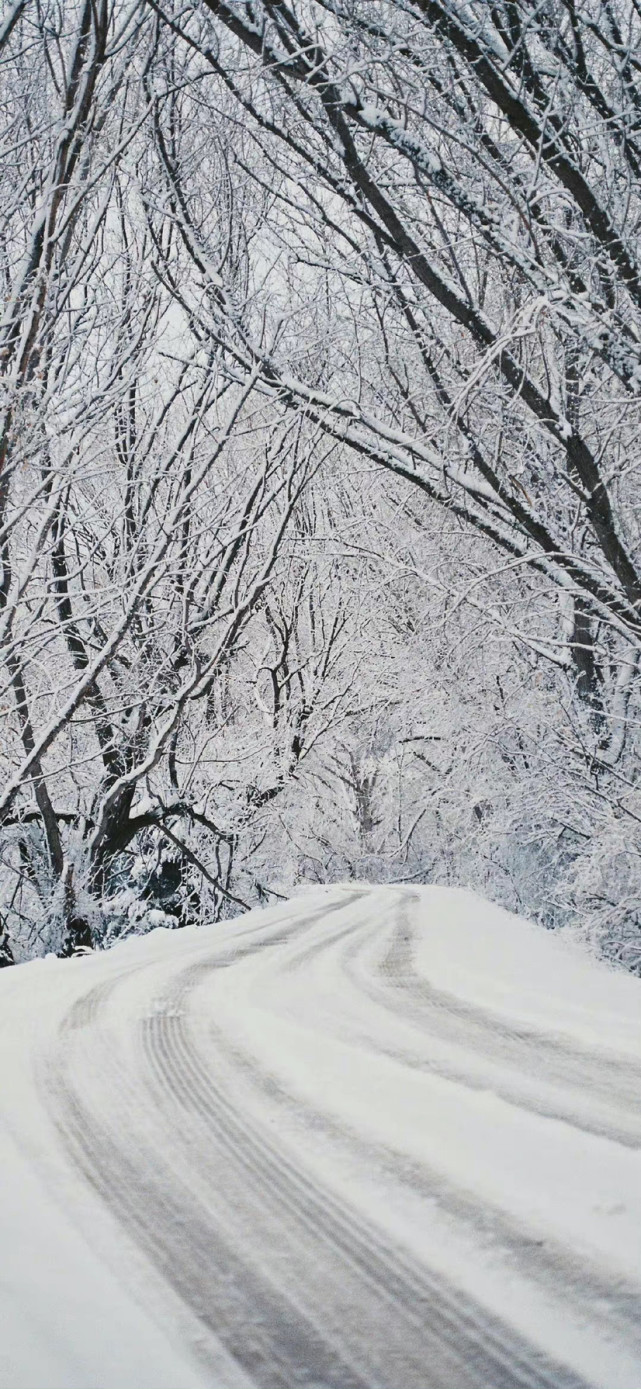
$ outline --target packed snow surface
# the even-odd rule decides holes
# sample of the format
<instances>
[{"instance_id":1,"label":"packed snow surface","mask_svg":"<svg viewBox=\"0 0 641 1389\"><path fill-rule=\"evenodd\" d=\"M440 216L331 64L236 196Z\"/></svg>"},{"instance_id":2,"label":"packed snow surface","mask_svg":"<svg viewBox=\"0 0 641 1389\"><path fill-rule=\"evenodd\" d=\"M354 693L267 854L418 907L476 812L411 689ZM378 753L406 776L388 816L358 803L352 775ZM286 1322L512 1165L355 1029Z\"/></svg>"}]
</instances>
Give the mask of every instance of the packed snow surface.
<instances>
[{"instance_id":1,"label":"packed snow surface","mask_svg":"<svg viewBox=\"0 0 641 1389\"><path fill-rule=\"evenodd\" d=\"M98 956L31 963L0 974L2 1073L0 1141L0 1389L421 1389L579 1389L634 1389L641 1381L641 983L588 959L579 949L460 890L349 886L305 892L290 902L209 929L153 933Z\"/></svg>"}]
</instances>

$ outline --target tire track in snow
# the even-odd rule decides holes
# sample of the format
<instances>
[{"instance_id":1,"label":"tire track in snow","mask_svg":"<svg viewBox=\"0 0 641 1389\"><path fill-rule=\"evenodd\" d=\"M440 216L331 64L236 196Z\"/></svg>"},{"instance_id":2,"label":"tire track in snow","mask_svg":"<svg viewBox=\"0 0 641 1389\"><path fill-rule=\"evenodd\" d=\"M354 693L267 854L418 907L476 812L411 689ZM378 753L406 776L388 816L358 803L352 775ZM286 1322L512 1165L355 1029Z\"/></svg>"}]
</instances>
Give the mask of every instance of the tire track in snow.
<instances>
[{"instance_id":1,"label":"tire track in snow","mask_svg":"<svg viewBox=\"0 0 641 1389\"><path fill-rule=\"evenodd\" d=\"M357 1160L388 1178L401 1179L404 1189L414 1192L421 1202L435 1203L478 1245L500 1253L519 1275L555 1301L561 1288L565 1304L579 1322L585 1318L607 1338L627 1343L630 1355L641 1362L641 1298L638 1287L619 1277L615 1289L600 1267L559 1240L537 1237L536 1225L527 1225L487 1199L482 1204L463 1188L455 1185L425 1161L419 1164L373 1141L360 1138L358 1132L298 1095L294 1097L272 1072L262 1066L259 1057L243 1051L210 1022L209 1033L216 1032L215 1047L264 1099L278 1110L276 1117L322 1134L334 1144L340 1165L341 1156ZM376 936L380 927L376 914L361 903L360 919L352 913L351 924L307 941L305 933L288 942L280 956L267 958L267 977L260 980L268 994L271 965L280 976L301 972L300 986L305 998L305 971L312 963L321 965L324 952L338 956L340 974L354 956L365 950L367 934ZM368 1050L438 1074L469 1089L488 1084L466 1074L385 1046L375 1027L366 1039ZM515 1083L507 1097L511 1103L547 1117L569 1120L562 1103L554 1113L542 1101L535 1106ZM586 1123L584 1130L602 1135L603 1125ZM200 1068L207 1073L207 1055L201 1056ZM355 1041L352 1018L346 1036ZM400 1016L408 1016L400 1001ZM572 1062L577 1053L569 1046ZM392 915L388 900L385 915ZM488 1026L489 1016L479 1013ZM502 1094L498 1083L492 1089ZM426 1027L427 1044L431 1034ZM536 1042L540 1034L531 1034Z\"/></svg>"},{"instance_id":2,"label":"tire track in snow","mask_svg":"<svg viewBox=\"0 0 641 1389\"><path fill-rule=\"evenodd\" d=\"M299 970L302 981L324 950L334 951L362 991L364 970L357 965L363 943L357 927L368 922L367 894L356 892L319 910L305 912L303 901L266 935L239 931L230 946L212 945L185 969L178 958L158 1001L154 971L149 976L150 1014L139 1023L135 1009L128 1020L128 1046L121 1056L108 1018L131 981L131 970L91 990L73 1005L60 1032L60 1053L47 1068L52 1110L77 1165L136 1242L213 1338L220 1340L259 1389L414 1389L576 1389L586 1381L556 1362L366 1220L313 1175L254 1113L244 1114L237 1095L243 1064L258 1087L266 1082L260 1068L236 1057L227 1040L212 1028L206 1049L191 1023L192 998L206 979L260 952L277 974ZM435 1013L462 1045L457 1001L435 1008L405 950L402 920L373 991L377 1001L406 1017L408 1005L429 1039ZM331 915L320 941L312 928ZM483 1028L491 1031L492 1021L480 1014ZM518 1046L527 1050L526 1035L518 1035Z\"/></svg>"},{"instance_id":3,"label":"tire track in snow","mask_svg":"<svg viewBox=\"0 0 641 1389\"><path fill-rule=\"evenodd\" d=\"M376 974L366 958L364 967L358 967L363 948L360 940L347 944L342 965L353 984L367 997L397 1017L418 1024L426 1044L422 1053L388 1049L378 1039L376 1045L382 1053L395 1057L414 1068L427 1070L473 1089L491 1089L508 1102L547 1118L561 1119L575 1127L633 1149L641 1149L641 1069L622 1057L605 1058L557 1033L552 1035L511 1024L502 1016L476 1006L432 985L417 969L412 947L413 925L406 900L398 904L391 942ZM447 1062L428 1055L430 1037L453 1047Z\"/></svg>"},{"instance_id":4,"label":"tire track in snow","mask_svg":"<svg viewBox=\"0 0 641 1389\"><path fill-rule=\"evenodd\" d=\"M233 1103L233 1071L224 1090L212 1080L213 1071L190 1040L188 1018L183 1015L190 994L210 968L204 963L187 972L168 1001L171 1016L160 1015L145 1028L146 1050L163 1086L171 1090L182 1109L209 1120L203 1136L215 1132L234 1170L244 1170L246 1183L261 1192L261 1203L268 1206L289 1249L288 1258L315 1269L314 1298L322 1297L321 1325L343 1326L344 1354L351 1364L361 1359L358 1371L368 1385L401 1383L411 1389L492 1384L497 1389L528 1385L548 1389L580 1384L578 1377L547 1359L483 1309L465 1301L459 1291L391 1245L327 1191L318 1188L261 1127L245 1119ZM349 1347L349 1339L358 1327L358 1346ZM346 1293L353 1310L345 1319ZM369 1353L363 1365L362 1358L366 1346Z\"/></svg>"},{"instance_id":5,"label":"tire track in snow","mask_svg":"<svg viewBox=\"0 0 641 1389\"><path fill-rule=\"evenodd\" d=\"M226 1038L211 1022L207 1030L213 1035L218 1056L226 1059L255 1095L278 1111L275 1122L299 1132L312 1131L331 1143L339 1165L358 1163L385 1183L391 1181L424 1203L435 1206L476 1245L503 1253L513 1271L546 1294L562 1289L565 1306L580 1320L587 1315L592 1325L600 1325L605 1336L627 1343L641 1365L641 1296L638 1286L631 1286L621 1277L614 1290L602 1271L558 1241L538 1238L534 1229L488 1201L481 1206L471 1193L455 1185L424 1160L420 1164L377 1142L361 1138L355 1129L291 1092L268 1070ZM200 1068L207 1071L207 1057L201 1057ZM336 944L346 932L330 938ZM392 1054L379 1046L382 1055ZM312 954L320 953L316 942ZM200 981L207 975L203 968Z\"/></svg>"}]
</instances>

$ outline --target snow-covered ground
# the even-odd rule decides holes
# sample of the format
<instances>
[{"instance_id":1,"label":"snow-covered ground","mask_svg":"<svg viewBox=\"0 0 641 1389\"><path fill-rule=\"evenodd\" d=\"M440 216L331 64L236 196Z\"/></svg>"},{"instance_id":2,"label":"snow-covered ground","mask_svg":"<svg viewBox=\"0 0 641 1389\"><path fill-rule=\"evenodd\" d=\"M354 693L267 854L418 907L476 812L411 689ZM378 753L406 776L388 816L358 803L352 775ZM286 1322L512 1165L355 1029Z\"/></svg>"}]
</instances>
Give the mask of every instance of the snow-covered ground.
<instances>
[{"instance_id":1,"label":"snow-covered ground","mask_svg":"<svg viewBox=\"0 0 641 1389\"><path fill-rule=\"evenodd\" d=\"M92 958L38 961L0 974L1 1117L0 1138L0 1389L243 1389L440 1389L595 1386L635 1389L641 1379L641 983L589 960L579 949L461 891L347 886L306 892L290 903L203 931L157 932Z\"/></svg>"}]
</instances>

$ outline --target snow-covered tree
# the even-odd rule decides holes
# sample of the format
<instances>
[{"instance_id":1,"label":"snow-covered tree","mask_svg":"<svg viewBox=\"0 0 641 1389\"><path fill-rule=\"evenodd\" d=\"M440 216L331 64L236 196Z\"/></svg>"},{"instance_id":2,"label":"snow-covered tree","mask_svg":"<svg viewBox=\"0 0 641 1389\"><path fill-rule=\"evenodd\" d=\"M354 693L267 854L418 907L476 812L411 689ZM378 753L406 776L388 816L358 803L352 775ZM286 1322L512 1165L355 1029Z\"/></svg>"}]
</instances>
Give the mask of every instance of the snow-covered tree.
<instances>
[{"instance_id":1,"label":"snow-covered tree","mask_svg":"<svg viewBox=\"0 0 641 1389\"><path fill-rule=\"evenodd\" d=\"M495 5L436 0L225 0L33 6L18 0L0 27L4 88L0 258L3 277L0 527L3 712L0 800L2 869L0 960L44 947L68 950L150 924L201 919L288 891L301 878L356 876L469 882L553 926L578 920L612 954L638 968L640 632L641 581L637 441L641 421L640 104L641 18L635 0L501 0Z\"/></svg>"}]
</instances>

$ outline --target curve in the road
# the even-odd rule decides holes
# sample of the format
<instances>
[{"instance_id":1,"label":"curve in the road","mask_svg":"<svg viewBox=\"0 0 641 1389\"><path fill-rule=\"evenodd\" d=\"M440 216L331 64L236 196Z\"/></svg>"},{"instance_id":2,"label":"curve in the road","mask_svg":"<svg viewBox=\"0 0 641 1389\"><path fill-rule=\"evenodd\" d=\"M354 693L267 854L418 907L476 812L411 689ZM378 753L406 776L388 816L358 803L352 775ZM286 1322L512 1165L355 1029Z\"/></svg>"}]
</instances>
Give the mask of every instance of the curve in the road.
<instances>
[{"instance_id":1,"label":"curve in the road","mask_svg":"<svg viewBox=\"0 0 641 1389\"><path fill-rule=\"evenodd\" d=\"M229 944L213 935L193 963L161 975L140 965L87 990L66 1014L55 1055L48 1057L43 1084L53 1116L76 1165L205 1328L223 1343L257 1389L490 1389L576 1389L592 1381L526 1337L432 1265L428 1246L422 1259L355 1208L302 1159L278 1128L279 1104L287 1092L259 1058L248 1058L216 1025L214 1000L207 1022L208 986L255 958L261 963L260 986L295 975L292 987L307 988L307 1006L314 1013L314 977L329 959L366 1001L420 1032L425 1065L466 1087L478 1085L478 1065L501 1063L495 1089L513 1104L538 1109L528 1079L544 1077L548 1109L550 1086L558 1095L552 1114L630 1146L639 1135L639 1119L620 1120L635 1069L621 1070L577 1047L516 1028L432 988L413 967L411 894L403 891L378 897L354 891L313 910L289 910L271 932L261 933L252 923ZM369 1041L373 1060L386 1051L374 1011ZM272 1116L247 1103L248 1086L261 1091L272 1105ZM291 1097L312 1134L324 1121ZM453 1047L451 1064L429 1056L436 1043ZM320 1046L328 1015L320 1008ZM458 1065L466 1047L475 1064ZM602 1111L611 1104L610 1128ZM145 990L147 1015L139 1016Z\"/></svg>"}]
</instances>

